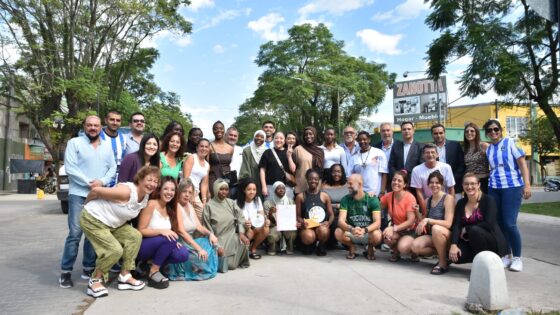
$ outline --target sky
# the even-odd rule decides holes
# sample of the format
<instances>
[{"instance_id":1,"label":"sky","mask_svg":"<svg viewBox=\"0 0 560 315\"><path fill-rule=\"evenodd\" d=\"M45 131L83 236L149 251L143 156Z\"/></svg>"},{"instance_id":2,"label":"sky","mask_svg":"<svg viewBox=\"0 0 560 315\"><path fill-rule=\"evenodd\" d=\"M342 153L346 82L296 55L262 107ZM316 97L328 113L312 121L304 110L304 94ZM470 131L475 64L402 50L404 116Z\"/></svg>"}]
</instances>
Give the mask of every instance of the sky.
<instances>
[{"instance_id":1,"label":"sky","mask_svg":"<svg viewBox=\"0 0 560 315\"><path fill-rule=\"evenodd\" d=\"M211 137L211 124L219 119L227 126L231 125L238 114L238 108L246 99L251 97L257 86L259 75L266 69L257 67L254 61L260 46L269 41L287 39L287 32L293 25L307 23L323 23L329 28L335 39L345 41L344 49L349 55L365 57L369 61L386 64L386 70L397 74L397 81L425 78L424 72L427 67L425 59L427 47L439 34L429 30L424 21L431 8L422 0L310 0L306 1L284 0L191 0L191 5L180 10L181 14L194 25L192 34L180 36L167 32L161 33L143 44L159 49L160 56L152 70L157 84L164 90L179 93L182 109L192 115L194 125L203 129L205 137ZM468 64L470 58L462 58L449 65L447 74L448 100L451 106L493 101L497 96L492 92L475 99L461 98L455 81ZM387 90L386 97L376 113L367 118L374 122L393 121L392 104L392 90ZM404 71L419 72L410 74L405 80L403 75Z\"/></svg>"}]
</instances>

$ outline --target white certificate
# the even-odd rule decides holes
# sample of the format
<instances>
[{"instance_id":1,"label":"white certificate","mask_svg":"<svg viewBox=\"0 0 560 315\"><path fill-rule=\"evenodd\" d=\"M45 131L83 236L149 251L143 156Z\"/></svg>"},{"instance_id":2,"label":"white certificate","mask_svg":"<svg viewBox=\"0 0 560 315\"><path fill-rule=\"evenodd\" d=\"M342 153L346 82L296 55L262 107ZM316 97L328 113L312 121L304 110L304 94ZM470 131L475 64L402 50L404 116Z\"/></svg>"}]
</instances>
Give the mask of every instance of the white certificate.
<instances>
[{"instance_id":1,"label":"white certificate","mask_svg":"<svg viewBox=\"0 0 560 315\"><path fill-rule=\"evenodd\" d=\"M277 231L293 231L297 230L296 223L297 222L296 217L296 205L276 205L276 215Z\"/></svg>"}]
</instances>

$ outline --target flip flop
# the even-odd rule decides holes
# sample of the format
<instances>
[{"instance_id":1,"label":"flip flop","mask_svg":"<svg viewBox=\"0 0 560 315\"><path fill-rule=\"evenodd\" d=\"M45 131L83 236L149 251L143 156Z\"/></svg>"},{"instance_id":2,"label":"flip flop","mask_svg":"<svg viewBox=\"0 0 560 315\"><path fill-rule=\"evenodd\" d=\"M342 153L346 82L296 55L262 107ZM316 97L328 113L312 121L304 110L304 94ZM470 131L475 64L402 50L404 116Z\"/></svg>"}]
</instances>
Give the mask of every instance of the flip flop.
<instances>
[{"instance_id":1,"label":"flip flop","mask_svg":"<svg viewBox=\"0 0 560 315\"><path fill-rule=\"evenodd\" d=\"M251 252L249 255L250 258L256 260L257 260L261 259L261 255L258 254L254 252Z\"/></svg>"},{"instance_id":2,"label":"flip flop","mask_svg":"<svg viewBox=\"0 0 560 315\"><path fill-rule=\"evenodd\" d=\"M356 258L356 254L354 253L350 253L350 252L346 255L346 259L352 260Z\"/></svg>"},{"instance_id":3,"label":"flip flop","mask_svg":"<svg viewBox=\"0 0 560 315\"><path fill-rule=\"evenodd\" d=\"M370 254L369 256L368 251L363 251L362 255L368 260L372 261L376 260L375 251L374 251L371 256Z\"/></svg>"},{"instance_id":4,"label":"flip flop","mask_svg":"<svg viewBox=\"0 0 560 315\"><path fill-rule=\"evenodd\" d=\"M448 268L441 267L438 263L437 265L433 267L430 273L433 275L440 275L445 274L448 270L450 268L446 267Z\"/></svg>"},{"instance_id":5,"label":"flip flop","mask_svg":"<svg viewBox=\"0 0 560 315\"><path fill-rule=\"evenodd\" d=\"M396 262L400 260L401 258L399 254L393 254L389 259L390 262Z\"/></svg>"}]
</instances>

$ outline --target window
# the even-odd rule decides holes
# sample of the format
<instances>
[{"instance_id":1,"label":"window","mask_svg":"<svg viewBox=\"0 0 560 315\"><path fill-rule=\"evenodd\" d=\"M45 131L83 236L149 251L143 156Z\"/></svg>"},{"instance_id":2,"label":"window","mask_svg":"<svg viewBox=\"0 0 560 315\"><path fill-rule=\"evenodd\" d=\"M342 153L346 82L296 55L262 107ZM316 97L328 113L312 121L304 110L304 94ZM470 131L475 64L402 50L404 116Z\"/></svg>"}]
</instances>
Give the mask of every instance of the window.
<instances>
[{"instance_id":1,"label":"window","mask_svg":"<svg viewBox=\"0 0 560 315\"><path fill-rule=\"evenodd\" d=\"M517 139L521 136L525 136L527 132L528 124L528 118L526 117L506 117L506 130L509 137Z\"/></svg>"},{"instance_id":2,"label":"window","mask_svg":"<svg viewBox=\"0 0 560 315\"><path fill-rule=\"evenodd\" d=\"M25 123L21 123L20 121L19 126L19 135L22 140L30 137L30 125Z\"/></svg>"}]
</instances>

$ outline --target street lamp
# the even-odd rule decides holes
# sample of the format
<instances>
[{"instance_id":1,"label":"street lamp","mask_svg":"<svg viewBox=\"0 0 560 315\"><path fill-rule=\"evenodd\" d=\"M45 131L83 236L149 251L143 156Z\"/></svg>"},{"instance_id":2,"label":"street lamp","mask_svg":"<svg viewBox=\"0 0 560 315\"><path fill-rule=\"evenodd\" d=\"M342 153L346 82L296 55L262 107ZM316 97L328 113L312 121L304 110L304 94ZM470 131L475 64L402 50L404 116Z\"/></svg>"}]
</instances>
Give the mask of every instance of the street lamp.
<instances>
[{"instance_id":1,"label":"street lamp","mask_svg":"<svg viewBox=\"0 0 560 315\"><path fill-rule=\"evenodd\" d=\"M436 105L438 116L438 123L441 123L441 104L439 94L439 85L437 80L434 80L434 82L436 90ZM408 71L408 70L403 73L403 77L406 78L407 78L410 73L427 73L424 71Z\"/></svg>"},{"instance_id":2,"label":"street lamp","mask_svg":"<svg viewBox=\"0 0 560 315\"><path fill-rule=\"evenodd\" d=\"M324 86L331 88L336 88L337 94L338 111L337 114L337 125L338 133L339 137L341 135L340 122L340 117L341 107L339 101L340 103L340 87L338 86L331 85L326 83L322 83L302 78L293 76L288 76L289 78L303 82L307 82L313 84Z\"/></svg>"}]
</instances>

